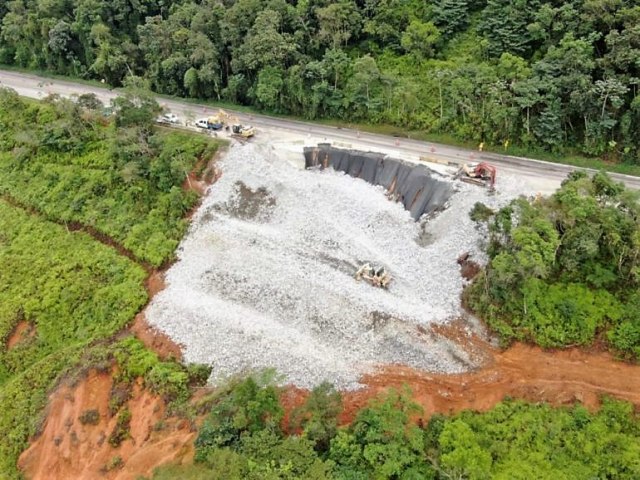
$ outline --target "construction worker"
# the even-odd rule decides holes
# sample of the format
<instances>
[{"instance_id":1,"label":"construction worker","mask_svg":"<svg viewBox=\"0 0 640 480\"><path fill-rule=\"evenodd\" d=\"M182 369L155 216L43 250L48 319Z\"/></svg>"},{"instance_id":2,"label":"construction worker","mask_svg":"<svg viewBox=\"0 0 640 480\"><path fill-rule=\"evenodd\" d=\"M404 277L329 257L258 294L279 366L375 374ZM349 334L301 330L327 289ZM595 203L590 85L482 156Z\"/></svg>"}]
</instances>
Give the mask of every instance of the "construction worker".
<instances>
[{"instance_id":1,"label":"construction worker","mask_svg":"<svg viewBox=\"0 0 640 480\"><path fill-rule=\"evenodd\" d=\"M508 149L509 143L510 143L508 139L507 138L504 142L504 150L506 151Z\"/></svg>"},{"instance_id":2,"label":"construction worker","mask_svg":"<svg viewBox=\"0 0 640 480\"><path fill-rule=\"evenodd\" d=\"M481 153L483 150L484 146L484 142L481 142L478 147L478 149Z\"/></svg>"}]
</instances>

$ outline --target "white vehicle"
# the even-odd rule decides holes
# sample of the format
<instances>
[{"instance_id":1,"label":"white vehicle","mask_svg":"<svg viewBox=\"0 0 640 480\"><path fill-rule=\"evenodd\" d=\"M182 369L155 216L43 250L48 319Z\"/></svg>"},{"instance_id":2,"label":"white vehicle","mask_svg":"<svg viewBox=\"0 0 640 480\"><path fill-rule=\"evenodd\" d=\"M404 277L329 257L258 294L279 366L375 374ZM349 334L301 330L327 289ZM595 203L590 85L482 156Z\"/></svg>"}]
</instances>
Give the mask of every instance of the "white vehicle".
<instances>
[{"instance_id":1,"label":"white vehicle","mask_svg":"<svg viewBox=\"0 0 640 480\"><path fill-rule=\"evenodd\" d=\"M167 123L176 124L180 123L179 117L176 114L172 113L167 113L162 115L162 116L158 118L158 121L162 123Z\"/></svg>"},{"instance_id":2,"label":"white vehicle","mask_svg":"<svg viewBox=\"0 0 640 480\"><path fill-rule=\"evenodd\" d=\"M209 124L208 119L204 118L203 118L195 121L195 126L201 128L207 129L209 128Z\"/></svg>"}]
</instances>

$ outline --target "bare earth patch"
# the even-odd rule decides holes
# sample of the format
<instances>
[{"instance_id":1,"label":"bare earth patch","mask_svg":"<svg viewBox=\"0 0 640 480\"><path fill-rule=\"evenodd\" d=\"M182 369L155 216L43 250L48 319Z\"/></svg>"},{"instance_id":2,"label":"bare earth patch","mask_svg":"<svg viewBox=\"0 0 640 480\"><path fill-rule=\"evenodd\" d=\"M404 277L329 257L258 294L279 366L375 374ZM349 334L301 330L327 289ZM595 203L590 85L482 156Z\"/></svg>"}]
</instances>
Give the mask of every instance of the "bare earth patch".
<instances>
[{"instance_id":1,"label":"bare earth patch","mask_svg":"<svg viewBox=\"0 0 640 480\"><path fill-rule=\"evenodd\" d=\"M9 337L6 346L8 351L14 347L19 343L27 339L35 336L36 332L36 327L31 323L24 320L18 323Z\"/></svg>"},{"instance_id":2,"label":"bare earth patch","mask_svg":"<svg viewBox=\"0 0 640 480\"><path fill-rule=\"evenodd\" d=\"M117 448L111 447L107 440L116 423L116 416L110 416L108 406L112 380L110 373L92 372L75 387L65 385L57 389L50 397L48 408L49 414L40 435L20 457L18 464L27 478L34 480L88 480L98 478L114 480L133 480L141 475L150 476L155 467L169 462L178 463L191 461L193 454L193 442L196 433L190 430L188 422L175 418L164 419L165 405L160 398L142 389L139 384L135 385L132 396L127 405L132 414L130 428L131 438L126 440ZM97 422L82 423L79 418L92 410L98 410ZM121 466L104 472L117 455L122 459Z\"/></svg>"}]
</instances>

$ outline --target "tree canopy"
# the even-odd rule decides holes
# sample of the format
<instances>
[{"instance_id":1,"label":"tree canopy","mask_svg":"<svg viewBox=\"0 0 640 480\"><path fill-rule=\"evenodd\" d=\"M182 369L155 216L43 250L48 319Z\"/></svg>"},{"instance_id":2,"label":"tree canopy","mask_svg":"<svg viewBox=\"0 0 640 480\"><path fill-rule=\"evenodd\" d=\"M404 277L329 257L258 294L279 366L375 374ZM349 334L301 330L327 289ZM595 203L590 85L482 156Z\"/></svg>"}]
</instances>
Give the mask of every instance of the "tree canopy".
<instances>
[{"instance_id":1,"label":"tree canopy","mask_svg":"<svg viewBox=\"0 0 640 480\"><path fill-rule=\"evenodd\" d=\"M549 198L517 199L491 216L479 215L485 210L479 203L471 214L473 218L483 218L489 229L488 252L491 261L465 293L466 302L506 339L532 340L545 347L590 344L600 333L612 348L640 359L640 224L640 204L638 192L628 190L603 172L590 176L583 172L573 172L563 183L560 189Z\"/></svg>"},{"instance_id":2,"label":"tree canopy","mask_svg":"<svg viewBox=\"0 0 640 480\"><path fill-rule=\"evenodd\" d=\"M557 152L570 148L589 154L640 165L640 101L637 94L640 81L640 8L636 0L534 0L433 0L429 2L389 0L289 0L146 0L142 3L123 0L11 0L0 5L0 63L101 80L119 86L129 74L144 77L158 93L234 102L311 119L326 117L350 121L383 122L407 129L451 134L461 139L542 148Z\"/></svg>"},{"instance_id":3,"label":"tree canopy","mask_svg":"<svg viewBox=\"0 0 640 480\"><path fill-rule=\"evenodd\" d=\"M154 480L177 478L193 479L258 480L290 479L341 480L443 480L453 478L475 480L491 478L518 479L567 479L600 478L633 479L640 475L640 422L631 405L605 398L599 412L591 413L580 405L560 408L507 400L484 413L466 411L452 416L432 415L428 422L417 421L418 416L429 414L412 401L409 389L385 392L360 409L350 425L325 430L327 443L312 444L318 424L303 422L291 431L281 428L281 411L277 401L280 391L271 384L251 378L236 382L221 391L211 400L213 407L196 440L196 465L161 468L155 471ZM322 419L324 425L334 425L341 401L327 384L313 390L304 406L302 418Z\"/></svg>"}]
</instances>

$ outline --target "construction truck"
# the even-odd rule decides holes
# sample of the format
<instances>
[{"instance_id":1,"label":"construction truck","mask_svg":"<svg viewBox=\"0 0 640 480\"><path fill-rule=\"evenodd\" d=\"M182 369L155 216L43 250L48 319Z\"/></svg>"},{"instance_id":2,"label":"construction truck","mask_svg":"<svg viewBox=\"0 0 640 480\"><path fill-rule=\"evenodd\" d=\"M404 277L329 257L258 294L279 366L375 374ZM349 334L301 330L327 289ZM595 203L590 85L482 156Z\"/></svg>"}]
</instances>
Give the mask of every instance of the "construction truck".
<instances>
[{"instance_id":1,"label":"construction truck","mask_svg":"<svg viewBox=\"0 0 640 480\"><path fill-rule=\"evenodd\" d=\"M383 266L373 266L368 263L364 263L358 270L355 275L355 278L358 282L362 279L366 280L373 286L386 289L391 281L391 277Z\"/></svg>"},{"instance_id":2,"label":"construction truck","mask_svg":"<svg viewBox=\"0 0 640 480\"><path fill-rule=\"evenodd\" d=\"M495 188L495 184L497 171L495 166L485 162L479 163L468 163L462 165L456 174L455 178L460 178L460 180L465 182L488 187L492 190Z\"/></svg>"}]
</instances>

